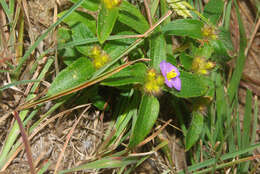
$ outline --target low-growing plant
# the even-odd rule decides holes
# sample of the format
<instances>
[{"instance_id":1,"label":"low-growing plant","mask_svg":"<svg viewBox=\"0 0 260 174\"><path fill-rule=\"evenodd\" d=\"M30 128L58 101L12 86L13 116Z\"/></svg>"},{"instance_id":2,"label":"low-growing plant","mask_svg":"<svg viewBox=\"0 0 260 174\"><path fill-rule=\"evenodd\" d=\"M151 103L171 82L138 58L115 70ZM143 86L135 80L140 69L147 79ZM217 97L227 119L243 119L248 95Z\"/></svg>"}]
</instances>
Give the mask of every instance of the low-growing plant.
<instances>
[{"instance_id":1,"label":"low-growing plant","mask_svg":"<svg viewBox=\"0 0 260 174\"><path fill-rule=\"evenodd\" d=\"M176 114L172 117L177 118L182 133L183 143L187 156L188 172L206 173L230 167L232 171L236 165L238 170L244 172L249 170L249 163L241 163L255 158L249 153L260 144L255 144L253 134L256 128L250 131L252 102L252 92L247 92L246 108L242 133L241 131L237 111L238 105L237 92L244 65L246 40L236 1L211 0L200 10L196 10L203 4L191 1L167 0L152 0L148 5L135 1L131 3L125 0L71 0L74 4L72 8L59 13L60 20L53 27L61 24L58 30L58 54L64 68L59 72L49 88L47 94L40 99L30 100L33 96L29 97L27 101L15 110L21 110L20 115L22 122L30 108L54 99L60 105L68 101L77 94L84 96L78 100L84 103L90 102L97 108L103 111L108 96L113 99L113 125L99 149L93 161L59 172L66 173L88 169L119 168L118 173L129 173L142 163L151 154L139 155L134 155L138 148L154 139L159 140L150 151L154 152L162 149L168 160L172 163L167 147L168 142L157 137L163 129L156 130L152 135L151 131L156 124L163 102ZM226 79L225 72L226 62L235 58L229 54L235 51L232 46L229 28L229 22L232 5L237 11L240 33L240 49L238 55L236 67L230 79ZM13 153L10 149L17 136L7 137L5 145L0 155L0 170ZM115 151L123 144L127 144L121 152ZM175 171L174 166L170 166L169 171L183 173L185 171ZM20 67L16 67L15 76L19 75ZM12 130L14 134L18 129L16 123ZM257 102L256 104L254 119L257 115ZM7 88L2 86L1 90ZM80 6L80 10L75 8Z\"/></svg>"}]
</instances>

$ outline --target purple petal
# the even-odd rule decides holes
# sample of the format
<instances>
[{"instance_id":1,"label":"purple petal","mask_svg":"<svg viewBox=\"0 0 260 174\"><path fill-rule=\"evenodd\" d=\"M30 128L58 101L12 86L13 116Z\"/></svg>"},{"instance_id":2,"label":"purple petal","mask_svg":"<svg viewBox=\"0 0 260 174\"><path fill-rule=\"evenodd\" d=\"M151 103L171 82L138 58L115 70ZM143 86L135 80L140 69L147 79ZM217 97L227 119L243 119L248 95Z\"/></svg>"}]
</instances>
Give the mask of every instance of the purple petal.
<instances>
[{"instance_id":1,"label":"purple petal","mask_svg":"<svg viewBox=\"0 0 260 174\"><path fill-rule=\"evenodd\" d=\"M162 73L165 78L166 78L167 72L167 63L164 59L162 62L161 60L160 67L161 73Z\"/></svg>"},{"instance_id":2,"label":"purple petal","mask_svg":"<svg viewBox=\"0 0 260 174\"><path fill-rule=\"evenodd\" d=\"M180 75L180 73L178 69L176 68L178 67L174 67L176 66L169 64L171 65L171 69L170 72L173 68L176 73L177 73L177 77L181 76Z\"/></svg>"},{"instance_id":3,"label":"purple petal","mask_svg":"<svg viewBox=\"0 0 260 174\"><path fill-rule=\"evenodd\" d=\"M165 78L165 84L170 88L174 87L173 86L173 84L170 80L169 82L167 78Z\"/></svg>"},{"instance_id":4,"label":"purple petal","mask_svg":"<svg viewBox=\"0 0 260 174\"><path fill-rule=\"evenodd\" d=\"M177 74L178 77L180 74L179 70L173 65L169 63L164 60L162 62L161 60L160 67L161 71L164 77L166 78L168 72L170 72L173 68L174 70Z\"/></svg>"},{"instance_id":5,"label":"purple petal","mask_svg":"<svg viewBox=\"0 0 260 174\"><path fill-rule=\"evenodd\" d=\"M169 82L171 82L173 87L177 90L180 91L181 89L181 79L178 77L171 79L171 81Z\"/></svg>"},{"instance_id":6,"label":"purple petal","mask_svg":"<svg viewBox=\"0 0 260 174\"><path fill-rule=\"evenodd\" d=\"M176 90L180 91L181 89L181 79L179 78L180 74L179 70L173 65L169 63L164 60L160 63L161 74L162 73L165 79L165 84L170 88L174 87ZM167 73L168 73L173 70L174 68L174 70L177 74L177 76L176 77L169 80L167 78Z\"/></svg>"}]
</instances>

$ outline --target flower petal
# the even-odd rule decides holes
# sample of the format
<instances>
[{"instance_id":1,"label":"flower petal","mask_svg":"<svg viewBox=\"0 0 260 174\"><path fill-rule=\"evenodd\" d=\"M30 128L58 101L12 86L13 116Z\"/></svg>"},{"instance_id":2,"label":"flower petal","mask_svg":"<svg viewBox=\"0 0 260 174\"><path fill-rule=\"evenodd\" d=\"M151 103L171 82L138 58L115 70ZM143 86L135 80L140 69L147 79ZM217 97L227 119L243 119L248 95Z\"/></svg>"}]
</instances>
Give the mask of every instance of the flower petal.
<instances>
[{"instance_id":1,"label":"flower petal","mask_svg":"<svg viewBox=\"0 0 260 174\"><path fill-rule=\"evenodd\" d=\"M174 87L173 86L173 84L170 80L169 82L167 78L165 78L165 84L170 88Z\"/></svg>"},{"instance_id":2,"label":"flower petal","mask_svg":"<svg viewBox=\"0 0 260 174\"><path fill-rule=\"evenodd\" d=\"M177 74L177 77L181 76L180 75L180 73L178 69L177 70L177 66L176 68L175 66L170 64L171 66L171 70L174 69L174 70Z\"/></svg>"},{"instance_id":3,"label":"flower petal","mask_svg":"<svg viewBox=\"0 0 260 174\"><path fill-rule=\"evenodd\" d=\"M164 60L160 62L160 68L161 72L165 79L165 81L164 81L166 85L170 88L171 88L175 87L174 88L179 91L181 90L181 79L179 78L180 74L179 70L173 65L169 63ZM169 80L167 78L167 73L171 72L173 69L177 75L177 76Z\"/></svg>"},{"instance_id":4,"label":"flower petal","mask_svg":"<svg viewBox=\"0 0 260 174\"><path fill-rule=\"evenodd\" d=\"M162 73L165 78L166 78L167 72L167 63L164 59L162 62L161 60L160 67L161 73Z\"/></svg>"},{"instance_id":5,"label":"flower petal","mask_svg":"<svg viewBox=\"0 0 260 174\"><path fill-rule=\"evenodd\" d=\"M170 81L172 85L176 90L180 91L181 89L181 79L178 77L171 79L171 81Z\"/></svg>"}]
</instances>

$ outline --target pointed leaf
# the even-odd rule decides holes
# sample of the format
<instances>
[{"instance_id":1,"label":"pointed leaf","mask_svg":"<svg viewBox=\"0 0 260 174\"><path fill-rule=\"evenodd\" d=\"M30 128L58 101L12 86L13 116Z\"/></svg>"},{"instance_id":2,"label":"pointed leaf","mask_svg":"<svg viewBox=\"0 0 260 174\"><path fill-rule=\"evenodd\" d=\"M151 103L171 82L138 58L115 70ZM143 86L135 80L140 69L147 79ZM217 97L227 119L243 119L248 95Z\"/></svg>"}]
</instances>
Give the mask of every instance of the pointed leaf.
<instances>
[{"instance_id":1,"label":"pointed leaf","mask_svg":"<svg viewBox=\"0 0 260 174\"><path fill-rule=\"evenodd\" d=\"M60 72L54 80L49 89L47 95L53 95L57 93L59 93L67 89L73 88L74 87L84 82L91 77L94 72L95 69L94 68L91 61L88 59L83 57L78 59L72 64Z\"/></svg>"},{"instance_id":2,"label":"pointed leaf","mask_svg":"<svg viewBox=\"0 0 260 174\"><path fill-rule=\"evenodd\" d=\"M102 2L102 6L100 11L98 15L97 32L97 36L99 40L99 41L102 45L110 35L113 29L115 23L118 16L119 9L120 8L116 7L110 9L106 8L104 4Z\"/></svg>"},{"instance_id":3,"label":"pointed leaf","mask_svg":"<svg viewBox=\"0 0 260 174\"><path fill-rule=\"evenodd\" d=\"M181 52L180 59L181 63L186 70L191 70L192 67L193 57L189 56L191 55L186 54L183 52L182 54Z\"/></svg>"},{"instance_id":4,"label":"pointed leaf","mask_svg":"<svg viewBox=\"0 0 260 174\"><path fill-rule=\"evenodd\" d=\"M59 174L68 173L79 171L82 171L90 169L99 169L106 168L104 169L113 168L117 168L125 166L131 164L136 163L139 161L135 158L127 157L111 157L109 158L105 158L97 160L92 162L88 162L81 165L77 167L71 169L60 171Z\"/></svg>"},{"instance_id":5,"label":"pointed leaf","mask_svg":"<svg viewBox=\"0 0 260 174\"><path fill-rule=\"evenodd\" d=\"M204 8L204 10L203 15L210 20L213 24L217 24L217 22L221 16L224 8L224 4L223 0L210 0L206 5Z\"/></svg>"},{"instance_id":6,"label":"pointed leaf","mask_svg":"<svg viewBox=\"0 0 260 174\"><path fill-rule=\"evenodd\" d=\"M145 79L146 67L143 63L137 63L137 64L130 66L124 69L118 73L105 80L101 83L102 85L111 86L120 86L132 84L141 84L143 83Z\"/></svg>"},{"instance_id":7,"label":"pointed leaf","mask_svg":"<svg viewBox=\"0 0 260 174\"><path fill-rule=\"evenodd\" d=\"M79 58L79 54L78 52L75 48L71 47L66 47L64 48L57 51L59 51L59 55L62 59L66 65L70 65L73 61L75 61L78 56ZM59 28L58 31L58 45L61 45L66 43L67 42L72 41L71 34L71 30L63 28Z\"/></svg>"},{"instance_id":8,"label":"pointed leaf","mask_svg":"<svg viewBox=\"0 0 260 174\"><path fill-rule=\"evenodd\" d=\"M88 10L93 11L97 11L99 6L100 0L85 0L81 5L82 7ZM70 1L75 3L79 1L80 0L70 0Z\"/></svg>"},{"instance_id":9,"label":"pointed leaf","mask_svg":"<svg viewBox=\"0 0 260 174\"><path fill-rule=\"evenodd\" d=\"M77 23L79 24L74 25L72 29L72 35L73 41L74 41L90 38L95 38L95 36L87 26L81 23ZM92 45L88 44L83 45L77 46L76 45L76 49L82 54L86 56L89 56L90 52L92 48Z\"/></svg>"},{"instance_id":10,"label":"pointed leaf","mask_svg":"<svg viewBox=\"0 0 260 174\"><path fill-rule=\"evenodd\" d=\"M149 25L146 20L145 18L137 7L126 1L123 1L121 5L120 6L120 12L118 18L119 21L124 24L128 26L133 29L139 33L143 33L147 31L149 29Z\"/></svg>"},{"instance_id":11,"label":"pointed leaf","mask_svg":"<svg viewBox=\"0 0 260 174\"><path fill-rule=\"evenodd\" d=\"M133 42L137 40L136 38L123 38L125 39L121 39L115 40L107 41L104 46L104 50L108 53L111 58L113 59L117 58L122 55L125 51ZM132 32L119 32L121 33L117 33L117 35L134 35L134 33Z\"/></svg>"},{"instance_id":12,"label":"pointed leaf","mask_svg":"<svg viewBox=\"0 0 260 174\"><path fill-rule=\"evenodd\" d=\"M203 128L203 115L198 112L193 112L193 116L190 128L189 128L186 136L185 139L186 144L185 145L185 150L189 150L198 140L200 135Z\"/></svg>"},{"instance_id":13,"label":"pointed leaf","mask_svg":"<svg viewBox=\"0 0 260 174\"><path fill-rule=\"evenodd\" d=\"M72 26L78 23L82 23L86 25L92 32L92 33L96 33L96 22L95 20L91 15L81 11L75 11L71 13L68 17L63 20L63 22L70 26L70 27L74 27ZM58 14L59 17L64 15L67 11L64 11Z\"/></svg>"},{"instance_id":14,"label":"pointed leaf","mask_svg":"<svg viewBox=\"0 0 260 174\"><path fill-rule=\"evenodd\" d=\"M179 20L175 20L168 24L164 26L163 25L162 31L166 33L165 34L169 35L184 36L190 37L196 39L201 39L203 38L202 31L202 27L204 26L203 22L199 21L200 20L188 19L177 19Z\"/></svg>"},{"instance_id":15,"label":"pointed leaf","mask_svg":"<svg viewBox=\"0 0 260 174\"><path fill-rule=\"evenodd\" d=\"M170 88L164 89L166 90L170 93L178 97L185 98L196 97L204 95L207 91L208 87L206 81L205 77L201 76L200 76L183 71L180 71L181 86L181 90L179 91Z\"/></svg>"},{"instance_id":16,"label":"pointed leaf","mask_svg":"<svg viewBox=\"0 0 260 174\"><path fill-rule=\"evenodd\" d=\"M143 95L140 105L139 109L138 116L136 123L134 127L133 133L130 139L130 142L129 147L132 148L137 145L142 141L144 140L146 136L150 133L151 130L154 125L159 113L159 106L160 108L159 102L156 97L147 95Z\"/></svg>"},{"instance_id":17,"label":"pointed leaf","mask_svg":"<svg viewBox=\"0 0 260 174\"><path fill-rule=\"evenodd\" d=\"M159 32L154 33L151 37L150 55L150 59L151 59L150 63L152 67L159 71L160 69L159 65L162 60L166 60L167 59L166 54L166 42L164 37L163 34L161 34L159 29L156 30Z\"/></svg>"}]
</instances>

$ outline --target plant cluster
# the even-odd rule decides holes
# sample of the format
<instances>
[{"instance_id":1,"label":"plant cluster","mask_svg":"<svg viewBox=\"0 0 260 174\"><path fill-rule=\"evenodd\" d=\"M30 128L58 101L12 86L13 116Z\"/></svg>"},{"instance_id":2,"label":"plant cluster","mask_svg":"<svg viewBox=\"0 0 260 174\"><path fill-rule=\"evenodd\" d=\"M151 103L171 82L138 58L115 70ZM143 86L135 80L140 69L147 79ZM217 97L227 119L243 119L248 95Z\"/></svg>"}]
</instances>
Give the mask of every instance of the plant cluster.
<instances>
[{"instance_id":1,"label":"plant cluster","mask_svg":"<svg viewBox=\"0 0 260 174\"><path fill-rule=\"evenodd\" d=\"M64 68L51 83L47 93L44 97L34 101L27 100L25 104L19 107L21 120L24 121L30 108L48 101L61 98L62 104L70 101L74 96L79 95L85 96L79 99L81 103L92 103L94 107L104 110L108 96L112 95L114 105L110 106L113 117L112 131L108 131L106 139L99 150L95 160L60 172L66 173L90 169L111 168L118 168L118 173L130 173L151 155L134 155L136 149L148 143L152 144L152 151L162 150L170 164L168 173L173 172L184 173L184 170L178 170L173 167L173 162L167 140L158 138L163 129L155 130L155 134L150 134L157 122L163 103L167 103L167 108L171 109L173 115L167 115L169 119L176 118L182 134L182 144L187 154L189 167L186 169L190 172L198 171L206 173L210 171L214 173L227 167L235 171L233 166L245 160L245 155L250 155L252 149L260 145L254 143L254 137L250 131L251 115L252 93L248 90L245 116L244 131L240 130L239 124L235 124L239 119L236 110L238 106L237 91L244 64L245 38L238 11L237 13L240 24L241 43L237 61L237 68L229 80L225 74L226 62L234 58L229 54L233 49L229 29L229 20L232 7L238 9L236 1L211 0L205 5L201 1L153 0L144 2L120 0L70 0L75 4L69 9L59 13L59 21L49 28L62 24L58 29L58 54ZM11 147L17 137L16 133L12 138L7 138L10 147L5 146L0 156L0 169L12 154ZM249 162L238 165L238 170L242 172L249 170ZM17 124L12 131L18 130ZM53 63L51 58L48 67ZM231 161L238 158L238 162ZM24 60L29 57L25 54ZM125 150L119 151L123 146ZM81 6L81 10L76 9Z\"/></svg>"}]
</instances>

